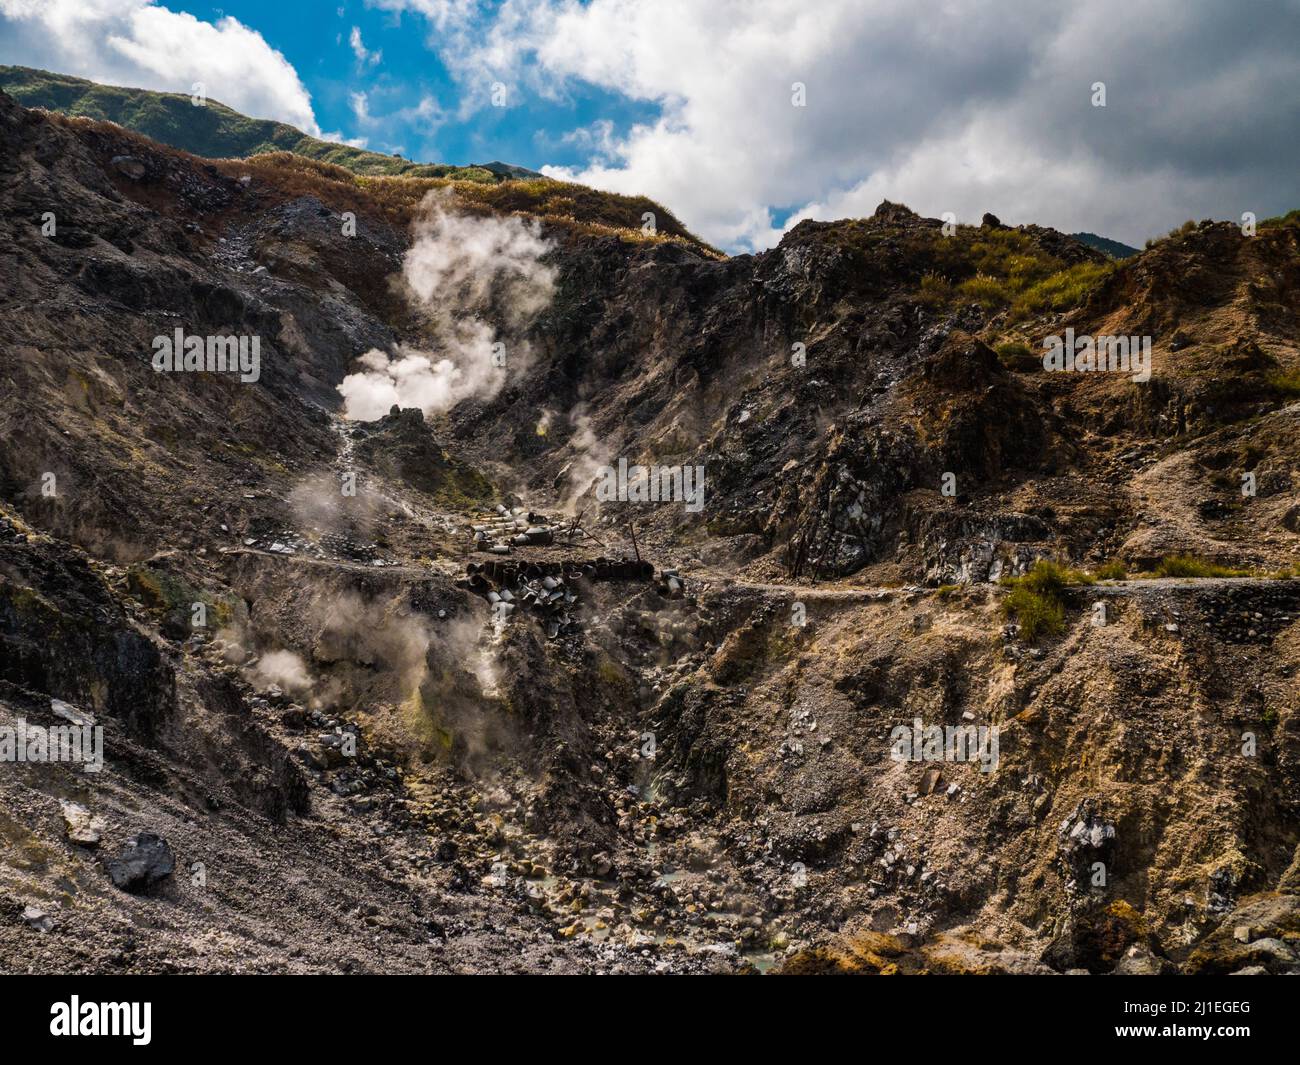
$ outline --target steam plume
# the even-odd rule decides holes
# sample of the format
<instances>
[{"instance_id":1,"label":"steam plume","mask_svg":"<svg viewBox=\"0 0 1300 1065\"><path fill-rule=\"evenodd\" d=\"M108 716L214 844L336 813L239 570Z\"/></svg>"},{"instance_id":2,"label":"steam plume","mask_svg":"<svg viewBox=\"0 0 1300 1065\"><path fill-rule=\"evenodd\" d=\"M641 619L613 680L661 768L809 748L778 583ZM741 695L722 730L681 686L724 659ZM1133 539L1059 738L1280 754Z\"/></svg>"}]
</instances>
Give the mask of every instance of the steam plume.
<instances>
[{"instance_id":1,"label":"steam plume","mask_svg":"<svg viewBox=\"0 0 1300 1065\"><path fill-rule=\"evenodd\" d=\"M518 372L526 363L530 352L522 333L551 301L556 272L541 260L551 246L542 238L538 222L514 216L473 216L455 211L449 190L433 190L424 200L414 228L414 242L404 258L403 277L410 297L426 311L434 344L430 351L402 343L392 354L373 348L358 358L363 370L347 376L339 386L347 418L368 421L384 416L392 406L420 408L427 416L444 412L467 398L491 399L501 389L509 372Z\"/></svg>"}]
</instances>

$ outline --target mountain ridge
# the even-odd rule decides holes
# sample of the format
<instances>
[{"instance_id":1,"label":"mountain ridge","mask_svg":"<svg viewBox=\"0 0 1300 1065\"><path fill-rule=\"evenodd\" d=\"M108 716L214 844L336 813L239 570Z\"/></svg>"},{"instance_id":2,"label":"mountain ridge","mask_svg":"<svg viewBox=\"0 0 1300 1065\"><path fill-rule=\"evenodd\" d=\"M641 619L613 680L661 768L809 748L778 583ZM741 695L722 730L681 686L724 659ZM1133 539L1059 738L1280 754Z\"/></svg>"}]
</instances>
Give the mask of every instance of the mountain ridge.
<instances>
[{"instance_id":1,"label":"mountain ridge","mask_svg":"<svg viewBox=\"0 0 1300 1065\"><path fill-rule=\"evenodd\" d=\"M234 158L281 150L341 166L358 174L445 178L489 182L503 178L540 177L534 170L498 162L482 166L423 163L314 137L281 121L251 118L210 97L202 107L195 107L188 96L160 91L108 85L68 75L20 66L0 66L0 88L28 107L38 107L78 117L110 121L156 140L206 158Z\"/></svg>"}]
</instances>

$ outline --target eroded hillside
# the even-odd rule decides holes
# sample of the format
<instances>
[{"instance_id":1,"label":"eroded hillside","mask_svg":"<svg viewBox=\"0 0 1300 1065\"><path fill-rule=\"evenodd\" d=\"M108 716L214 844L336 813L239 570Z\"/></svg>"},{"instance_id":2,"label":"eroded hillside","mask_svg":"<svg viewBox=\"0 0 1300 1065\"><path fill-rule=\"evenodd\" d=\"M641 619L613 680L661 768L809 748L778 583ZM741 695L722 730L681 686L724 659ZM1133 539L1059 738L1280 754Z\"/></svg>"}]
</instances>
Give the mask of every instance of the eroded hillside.
<instances>
[{"instance_id":1,"label":"eroded hillside","mask_svg":"<svg viewBox=\"0 0 1300 1065\"><path fill-rule=\"evenodd\" d=\"M1300 662L1300 227L1196 225L1120 263L1053 230L985 221L953 230L888 203L868 219L800 224L771 252L728 258L698 242L660 205L551 182L367 177L284 153L204 161L105 124L26 111L0 93L3 385L0 398L0 727L92 717L104 730L104 769L36 763L0 765L0 955L7 970L274 971L1292 971L1300 966L1296 669ZM1046 372L1044 337L1150 336L1150 374ZM601 499L595 487L618 463L704 470L700 506ZM157 371L155 339L256 336L257 373ZM896 759L895 735L915 722L984 737L970 759ZM176 868L123 891L112 860L141 832L165 839Z\"/></svg>"}]
</instances>

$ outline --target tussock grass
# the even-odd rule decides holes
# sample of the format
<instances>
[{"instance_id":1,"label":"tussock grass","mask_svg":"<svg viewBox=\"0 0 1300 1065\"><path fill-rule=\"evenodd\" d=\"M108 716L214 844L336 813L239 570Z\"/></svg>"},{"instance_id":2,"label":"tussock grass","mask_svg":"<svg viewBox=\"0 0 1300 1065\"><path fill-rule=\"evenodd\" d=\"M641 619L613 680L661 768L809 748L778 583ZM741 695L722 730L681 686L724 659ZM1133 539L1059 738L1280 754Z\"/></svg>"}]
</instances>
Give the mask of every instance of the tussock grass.
<instances>
[{"instance_id":1,"label":"tussock grass","mask_svg":"<svg viewBox=\"0 0 1300 1065\"><path fill-rule=\"evenodd\" d=\"M920 300L933 307L957 300L976 303L989 310L1009 310L1013 321L1044 312L1064 310L1081 304L1092 289L1117 266L1115 260L1102 263L1085 262L1071 266L1045 251L1029 234L1016 230L959 227L952 238L928 237L937 244L918 250L933 262L934 268L921 279Z\"/></svg>"},{"instance_id":2,"label":"tussock grass","mask_svg":"<svg viewBox=\"0 0 1300 1065\"><path fill-rule=\"evenodd\" d=\"M1001 606L1004 616L1014 619L1019 628L1020 637L1027 643L1034 643L1042 636L1057 636L1064 628L1064 590L1071 585L1086 585L1095 583L1094 575L1048 560L1038 560L1024 576L1004 578L1000 583L1010 589Z\"/></svg>"},{"instance_id":3,"label":"tussock grass","mask_svg":"<svg viewBox=\"0 0 1300 1065\"><path fill-rule=\"evenodd\" d=\"M1259 229L1290 227L1300 227L1300 209L1294 209L1284 215L1272 217L1259 222Z\"/></svg>"},{"instance_id":4,"label":"tussock grass","mask_svg":"<svg viewBox=\"0 0 1300 1065\"><path fill-rule=\"evenodd\" d=\"M1177 554L1164 557L1157 565L1153 573L1154 577L1187 578L1239 577L1248 577L1254 575L1253 570L1228 567L1190 554Z\"/></svg>"},{"instance_id":5,"label":"tussock grass","mask_svg":"<svg viewBox=\"0 0 1300 1065\"><path fill-rule=\"evenodd\" d=\"M993 308L1009 304L1013 296L1009 281L990 274L980 273L962 282L957 287L958 294L966 300L973 301L987 308Z\"/></svg>"},{"instance_id":6,"label":"tussock grass","mask_svg":"<svg viewBox=\"0 0 1300 1065\"><path fill-rule=\"evenodd\" d=\"M1113 263L1081 263L1059 271L1027 288L1016 296L1013 305L1013 316L1018 318L1049 311L1061 311L1083 304L1088 294L1113 270Z\"/></svg>"},{"instance_id":7,"label":"tussock grass","mask_svg":"<svg viewBox=\"0 0 1300 1065\"><path fill-rule=\"evenodd\" d=\"M250 175L291 198L312 195L334 209L379 214L395 225L406 226L417 215L420 203L432 189L451 189L459 207L472 213L525 213L582 232L644 243L683 242L712 257L723 258L722 254L696 238L667 210L646 197L614 194L549 179L508 180L490 184L446 178L358 175L343 167L287 152L269 152L246 159L217 161L217 167L230 176ZM645 213L654 214L656 233L642 233L642 218Z\"/></svg>"},{"instance_id":8,"label":"tussock grass","mask_svg":"<svg viewBox=\"0 0 1300 1065\"><path fill-rule=\"evenodd\" d=\"M1287 399L1300 398L1300 371L1277 371L1267 375L1265 379L1266 386L1271 394L1278 398Z\"/></svg>"},{"instance_id":9,"label":"tussock grass","mask_svg":"<svg viewBox=\"0 0 1300 1065\"><path fill-rule=\"evenodd\" d=\"M953 290L952 284L939 274L931 272L924 275L921 279L918 291L918 296L922 303L932 307L943 305L951 301Z\"/></svg>"}]
</instances>

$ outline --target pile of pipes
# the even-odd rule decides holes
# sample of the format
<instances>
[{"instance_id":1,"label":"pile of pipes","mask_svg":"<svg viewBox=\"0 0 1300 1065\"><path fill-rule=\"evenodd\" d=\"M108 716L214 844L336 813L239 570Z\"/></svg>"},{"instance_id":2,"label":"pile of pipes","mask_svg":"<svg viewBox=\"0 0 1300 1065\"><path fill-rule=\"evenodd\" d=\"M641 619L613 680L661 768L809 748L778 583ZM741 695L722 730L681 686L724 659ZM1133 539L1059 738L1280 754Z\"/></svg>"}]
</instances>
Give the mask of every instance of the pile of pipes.
<instances>
[{"instance_id":1,"label":"pile of pipes","mask_svg":"<svg viewBox=\"0 0 1300 1065\"><path fill-rule=\"evenodd\" d=\"M657 590L659 594L667 598L679 599L684 595L684 582L677 570L665 570L661 572Z\"/></svg>"},{"instance_id":2,"label":"pile of pipes","mask_svg":"<svg viewBox=\"0 0 1300 1065\"><path fill-rule=\"evenodd\" d=\"M553 533L544 515L527 512L522 507L510 508L498 503L495 515L483 523L472 525L471 529L475 546L490 553L503 555L511 553L512 546L548 545L554 542Z\"/></svg>"},{"instance_id":3,"label":"pile of pipes","mask_svg":"<svg viewBox=\"0 0 1300 1065\"><path fill-rule=\"evenodd\" d=\"M519 606L528 609L541 618L549 639L555 639L560 635L578 631L579 625L570 612L578 597L562 577L546 577L522 580L513 591L507 587L488 591L486 597L493 606L494 615L502 620L509 617Z\"/></svg>"}]
</instances>

